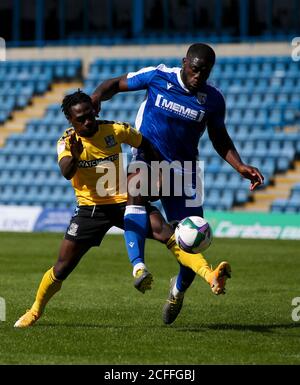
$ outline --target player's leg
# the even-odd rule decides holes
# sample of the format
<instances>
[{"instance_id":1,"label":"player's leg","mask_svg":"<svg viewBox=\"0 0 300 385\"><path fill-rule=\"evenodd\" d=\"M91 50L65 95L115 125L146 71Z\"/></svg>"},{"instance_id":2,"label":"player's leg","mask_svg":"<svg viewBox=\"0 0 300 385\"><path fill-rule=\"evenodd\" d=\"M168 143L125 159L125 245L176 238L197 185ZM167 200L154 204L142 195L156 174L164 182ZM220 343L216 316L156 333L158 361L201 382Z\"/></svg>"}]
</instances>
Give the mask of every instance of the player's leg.
<instances>
[{"instance_id":1,"label":"player's leg","mask_svg":"<svg viewBox=\"0 0 300 385\"><path fill-rule=\"evenodd\" d=\"M176 243L174 235L172 236L166 245L176 257L180 265L179 274L171 279L171 283L169 295L163 310L163 320L167 325L175 321L182 307L184 294L192 283L197 273L201 276L210 286L214 294L225 294L226 277L230 277L230 265L226 262L222 262L214 271L210 268L207 261L201 253L195 254L190 254L182 251ZM199 216L203 217L203 212L202 207L185 207L185 197L167 197L167 199L163 197L162 203L167 216L168 220L180 220L188 216Z\"/></svg>"},{"instance_id":2,"label":"player's leg","mask_svg":"<svg viewBox=\"0 0 300 385\"><path fill-rule=\"evenodd\" d=\"M54 266L46 272L42 280L37 293L35 302L32 307L33 311L38 314L42 314L44 310L46 305L51 298L56 292L60 290L62 283L69 275L74 269L77 265L85 253L89 250L92 245L90 243L82 242L76 242L66 239L64 239L61 244L58 258Z\"/></svg>"},{"instance_id":3,"label":"player's leg","mask_svg":"<svg viewBox=\"0 0 300 385\"><path fill-rule=\"evenodd\" d=\"M35 301L30 309L15 323L14 327L27 327L32 325L39 319L43 312L46 305L56 292L60 290L62 283L73 270L79 262L83 255L93 246L99 246L105 234L110 226L106 217L102 215L99 220L94 214L93 207L83 207L78 210L71 220L64 239L61 244L58 258L54 266L49 269L44 275L37 290Z\"/></svg>"},{"instance_id":4,"label":"player's leg","mask_svg":"<svg viewBox=\"0 0 300 385\"><path fill-rule=\"evenodd\" d=\"M37 291L35 300L31 308L15 323L14 327L26 327L30 326L40 318L49 300L61 289L62 283L77 265L83 255L88 251L91 246L90 244L76 242L64 239L61 244L59 256L55 265L46 271L40 283Z\"/></svg>"},{"instance_id":5,"label":"player's leg","mask_svg":"<svg viewBox=\"0 0 300 385\"><path fill-rule=\"evenodd\" d=\"M181 266L179 275L178 286L184 287L186 285L180 285L180 277L182 273L182 281L189 283L187 287L192 283L189 281L192 277L189 272L187 274L185 267L191 268L196 274L201 276L211 287L214 294L224 294L225 284L223 277L224 274L230 276L230 267L227 261L220 263L216 269L212 270L202 253L193 254L187 253L180 249L176 243L174 234L167 243L167 246L176 257ZM201 206L195 207L185 207L184 197L172 197L166 200L162 199L162 200L167 217L169 218L171 222L176 218L182 219L188 216L199 216L203 217L203 210ZM220 281L217 285L216 280L219 277ZM190 278L185 279L186 274ZM225 266L227 271L223 271Z\"/></svg>"},{"instance_id":6,"label":"player's leg","mask_svg":"<svg viewBox=\"0 0 300 385\"><path fill-rule=\"evenodd\" d=\"M164 324L170 324L175 321L181 310L183 303L185 292L192 283L196 275L196 273L190 268L184 265L178 260L180 256L186 257L188 253L182 253L182 251L176 243L174 235L172 235L167 244L167 246L173 254L175 254L180 266L178 275L172 278L170 282L170 288L168 297L163 308L162 316ZM183 197L162 197L162 203L169 221L178 221L187 216L182 200ZM205 259L203 257L203 264L205 269L210 269ZM189 264L188 257L185 263ZM200 257L202 261L202 255Z\"/></svg>"},{"instance_id":7,"label":"player's leg","mask_svg":"<svg viewBox=\"0 0 300 385\"><path fill-rule=\"evenodd\" d=\"M128 256L133 268L134 286L144 294L146 290L150 290L153 279L152 275L148 270L146 266L144 256L145 242L149 229L149 219L146 207L148 199L148 190L143 192L143 186L148 186L148 181L149 177L148 173L148 169L144 170L140 170L128 176L128 195L126 208L124 216L124 235ZM141 192L136 195L137 189Z\"/></svg>"},{"instance_id":8,"label":"player's leg","mask_svg":"<svg viewBox=\"0 0 300 385\"><path fill-rule=\"evenodd\" d=\"M203 262L201 257L186 253L177 246L173 236L174 232L174 227L165 221L161 213L157 210L152 210L150 213L150 219L152 235L153 238L167 245L167 246L176 257L178 262L180 263L180 268L179 275L171 279L171 284L169 296L163 310L163 319L166 324L172 323L176 318L182 307L184 297L184 293L191 284L195 276L196 272L203 268ZM182 266L180 260L182 259L188 266Z\"/></svg>"},{"instance_id":9,"label":"player's leg","mask_svg":"<svg viewBox=\"0 0 300 385\"><path fill-rule=\"evenodd\" d=\"M172 253L180 264L191 269L195 273L199 275L204 278L211 270L206 260L202 254L191 254L184 251L176 244L174 234L174 230L175 226L170 224L166 222L159 210L150 206L151 210L150 215L151 235L148 234L148 237L152 238L166 244L167 247Z\"/></svg>"},{"instance_id":10,"label":"player's leg","mask_svg":"<svg viewBox=\"0 0 300 385\"><path fill-rule=\"evenodd\" d=\"M172 278L171 281L170 292L166 303L163 310L163 319L164 323L169 324L175 320L182 307L185 292L192 282L195 276L195 272L190 268L180 265L180 271L178 276ZM171 247L169 242L173 240L174 227L165 221L161 213L152 207L149 209L150 213L150 229L148 237L159 241L168 245L170 249L176 257L178 259L183 253L187 254L179 248L176 244ZM186 258L185 261L192 264L195 269L198 269L196 262L195 264L191 254L191 258ZM197 258L194 259L197 263Z\"/></svg>"},{"instance_id":11,"label":"player's leg","mask_svg":"<svg viewBox=\"0 0 300 385\"><path fill-rule=\"evenodd\" d=\"M215 278L221 275L221 271L225 266L223 261L214 271L210 268L206 259L201 253L195 254L191 254L184 251L176 244L174 234L174 226L166 222L160 211L152 206L148 206L148 210L150 214L150 228L148 234L148 238L152 238L166 244L168 248L173 254L181 265L177 284L179 291L184 291L190 286L196 274L203 278L211 285L212 289L215 294L221 294L221 289L220 285L216 285ZM185 215L192 215L203 216L202 208L197 208L197 210L187 211ZM171 216L170 212L168 216Z\"/></svg>"}]
</instances>

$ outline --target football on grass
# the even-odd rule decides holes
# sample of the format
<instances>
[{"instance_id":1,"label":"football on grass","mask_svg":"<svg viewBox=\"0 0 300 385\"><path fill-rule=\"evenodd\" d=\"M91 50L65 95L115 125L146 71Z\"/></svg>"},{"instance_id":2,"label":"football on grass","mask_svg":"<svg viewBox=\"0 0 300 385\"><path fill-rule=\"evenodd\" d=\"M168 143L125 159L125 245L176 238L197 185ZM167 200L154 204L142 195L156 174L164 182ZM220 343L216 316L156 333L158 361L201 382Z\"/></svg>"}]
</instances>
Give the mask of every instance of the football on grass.
<instances>
[{"instance_id":1,"label":"football on grass","mask_svg":"<svg viewBox=\"0 0 300 385\"><path fill-rule=\"evenodd\" d=\"M209 224L206 220L201 217L197 216L191 216L185 218L179 222L175 230L175 239L178 246L183 250L189 253L198 253L203 251L207 249L210 245L212 241L212 231Z\"/></svg>"}]
</instances>

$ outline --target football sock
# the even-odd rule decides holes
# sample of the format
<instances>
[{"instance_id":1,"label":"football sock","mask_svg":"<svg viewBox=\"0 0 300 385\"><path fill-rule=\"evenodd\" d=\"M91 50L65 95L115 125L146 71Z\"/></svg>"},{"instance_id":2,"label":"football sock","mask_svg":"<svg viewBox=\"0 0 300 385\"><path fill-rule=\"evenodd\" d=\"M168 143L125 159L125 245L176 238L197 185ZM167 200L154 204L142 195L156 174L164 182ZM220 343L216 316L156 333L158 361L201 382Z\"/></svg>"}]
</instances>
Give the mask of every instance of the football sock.
<instances>
[{"instance_id":1,"label":"football sock","mask_svg":"<svg viewBox=\"0 0 300 385\"><path fill-rule=\"evenodd\" d=\"M55 293L59 291L62 285L62 281L55 278L54 274L53 267L47 271L44 275L41 281L37 292L35 301L31 308L31 310L32 310L40 315L43 312L46 305L51 298Z\"/></svg>"},{"instance_id":2,"label":"football sock","mask_svg":"<svg viewBox=\"0 0 300 385\"><path fill-rule=\"evenodd\" d=\"M139 263L144 263L144 253L145 239L147 235L148 231L149 221L145 206L129 205L126 208L124 218L124 228L125 232L124 234L128 255L130 261L133 266Z\"/></svg>"},{"instance_id":3,"label":"football sock","mask_svg":"<svg viewBox=\"0 0 300 385\"><path fill-rule=\"evenodd\" d=\"M179 292L185 292L192 283L196 275L194 271L187 267L180 265L180 269L179 273L177 277L176 283L176 287Z\"/></svg>"},{"instance_id":4,"label":"football sock","mask_svg":"<svg viewBox=\"0 0 300 385\"><path fill-rule=\"evenodd\" d=\"M188 267L193 270L193 272L199 275L203 278L208 282L208 277L209 273L213 270L209 267L208 263L204 257L201 253L195 254L191 254L184 251L176 244L174 233L168 241L166 245L167 247L173 254L181 265Z\"/></svg>"}]
</instances>

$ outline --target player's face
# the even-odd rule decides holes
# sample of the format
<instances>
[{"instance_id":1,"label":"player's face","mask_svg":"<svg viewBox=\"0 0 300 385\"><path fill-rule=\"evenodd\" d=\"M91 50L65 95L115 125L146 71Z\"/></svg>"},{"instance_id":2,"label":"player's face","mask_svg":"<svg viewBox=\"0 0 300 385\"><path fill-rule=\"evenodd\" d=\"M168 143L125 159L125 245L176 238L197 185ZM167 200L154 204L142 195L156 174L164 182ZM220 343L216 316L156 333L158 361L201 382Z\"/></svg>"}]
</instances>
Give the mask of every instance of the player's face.
<instances>
[{"instance_id":1,"label":"player's face","mask_svg":"<svg viewBox=\"0 0 300 385\"><path fill-rule=\"evenodd\" d=\"M210 74L212 68L214 64L209 62L203 58L195 57L191 58L186 57L183 60L182 80L189 91L194 92L198 91L199 89L208 78Z\"/></svg>"},{"instance_id":2,"label":"player's face","mask_svg":"<svg viewBox=\"0 0 300 385\"><path fill-rule=\"evenodd\" d=\"M96 114L91 103L80 103L75 105L70 108L70 122L74 128L76 133L80 136L85 137L91 137L97 132Z\"/></svg>"}]
</instances>

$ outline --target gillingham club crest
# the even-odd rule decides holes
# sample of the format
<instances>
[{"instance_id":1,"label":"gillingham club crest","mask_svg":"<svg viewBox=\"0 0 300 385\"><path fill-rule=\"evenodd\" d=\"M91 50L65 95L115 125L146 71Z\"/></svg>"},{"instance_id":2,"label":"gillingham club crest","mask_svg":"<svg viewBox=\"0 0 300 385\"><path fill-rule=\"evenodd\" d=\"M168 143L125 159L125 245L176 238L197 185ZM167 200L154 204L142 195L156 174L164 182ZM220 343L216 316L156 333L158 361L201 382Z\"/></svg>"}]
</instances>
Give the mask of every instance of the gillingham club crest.
<instances>
[{"instance_id":1,"label":"gillingham club crest","mask_svg":"<svg viewBox=\"0 0 300 385\"><path fill-rule=\"evenodd\" d=\"M197 95L197 99L200 105L205 104L205 103L207 99L207 94L203 93L198 93Z\"/></svg>"}]
</instances>

